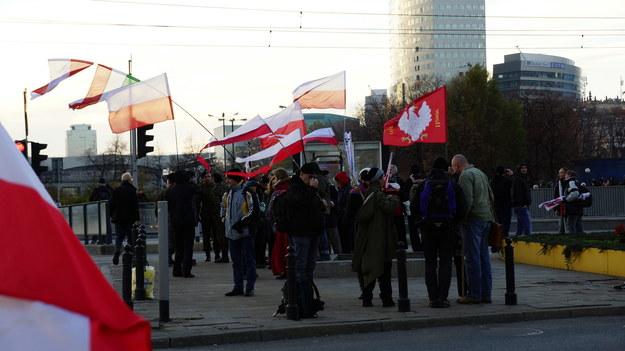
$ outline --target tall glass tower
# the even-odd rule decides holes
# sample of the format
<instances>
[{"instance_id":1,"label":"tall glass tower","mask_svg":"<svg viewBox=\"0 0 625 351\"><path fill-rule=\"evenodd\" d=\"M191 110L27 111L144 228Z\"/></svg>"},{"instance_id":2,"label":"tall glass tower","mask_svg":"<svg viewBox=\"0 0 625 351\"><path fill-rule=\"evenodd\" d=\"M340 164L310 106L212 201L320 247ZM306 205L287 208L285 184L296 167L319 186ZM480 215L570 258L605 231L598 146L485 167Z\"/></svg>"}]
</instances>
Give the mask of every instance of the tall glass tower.
<instances>
[{"instance_id":1,"label":"tall glass tower","mask_svg":"<svg viewBox=\"0 0 625 351\"><path fill-rule=\"evenodd\" d=\"M393 89L402 83L411 84L427 76L433 76L447 81L468 69L470 65L486 65L485 10L485 0L390 0L391 55L391 82Z\"/></svg>"}]
</instances>

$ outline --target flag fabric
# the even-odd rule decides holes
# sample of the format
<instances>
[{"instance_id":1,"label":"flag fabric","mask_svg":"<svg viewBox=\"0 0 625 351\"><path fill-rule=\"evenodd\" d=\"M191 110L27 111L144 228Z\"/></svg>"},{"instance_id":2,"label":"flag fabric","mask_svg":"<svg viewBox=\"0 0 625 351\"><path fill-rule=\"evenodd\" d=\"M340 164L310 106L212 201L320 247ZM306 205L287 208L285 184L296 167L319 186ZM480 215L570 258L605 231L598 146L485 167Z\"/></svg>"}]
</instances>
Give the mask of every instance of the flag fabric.
<instances>
[{"instance_id":1,"label":"flag fabric","mask_svg":"<svg viewBox=\"0 0 625 351\"><path fill-rule=\"evenodd\" d=\"M446 88L444 86L418 98L412 103L402 110L398 116L390 120L384 125L383 138L384 145L407 146L416 142L429 143L447 143L446 104Z\"/></svg>"},{"instance_id":2,"label":"flag fabric","mask_svg":"<svg viewBox=\"0 0 625 351\"><path fill-rule=\"evenodd\" d=\"M252 155L245 157L238 157L234 160L238 163L243 163L265 159L276 155L280 150L293 144L298 142L302 143L302 138L300 130L296 129L288 135L281 140L280 143L277 143L266 149L264 149Z\"/></svg>"},{"instance_id":3,"label":"flag fabric","mask_svg":"<svg viewBox=\"0 0 625 351\"><path fill-rule=\"evenodd\" d=\"M260 142L260 147L264 149L272 146L278 143L279 140L292 133L294 130L299 129L302 136L306 134L305 122L301 107L297 101L293 103L279 112L271 116L265 118L264 120L269 130L269 132L263 135L259 136Z\"/></svg>"},{"instance_id":4,"label":"flag fabric","mask_svg":"<svg viewBox=\"0 0 625 351\"><path fill-rule=\"evenodd\" d=\"M109 112L109 123L113 133L121 133L147 125L174 119L171 98L166 73L153 78L116 89L103 94L102 99L107 101Z\"/></svg>"},{"instance_id":5,"label":"flag fabric","mask_svg":"<svg viewBox=\"0 0 625 351\"><path fill-rule=\"evenodd\" d=\"M91 66L94 62L72 59L49 59L48 61L50 73L50 82L47 84L35 90L31 91L31 100L43 95L52 90L62 81Z\"/></svg>"},{"instance_id":6,"label":"flag fabric","mask_svg":"<svg viewBox=\"0 0 625 351\"><path fill-rule=\"evenodd\" d=\"M271 132L270 128L265 121L261 117L257 115L229 134L220 140L213 137L212 136L209 142L204 148L213 147L215 146L232 144L238 142L249 140L256 138Z\"/></svg>"},{"instance_id":7,"label":"flag fabric","mask_svg":"<svg viewBox=\"0 0 625 351\"><path fill-rule=\"evenodd\" d=\"M80 109L103 101L103 93L138 82L138 79L130 75L115 69L99 64L98 65L88 93L84 99L75 101L69 104L70 109Z\"/></svg>"},{"instance_id":8,"label":"flag fabric","mask_svg":"<svg viewBox=\"0 0 625 351\"><path fill-rule=\"evenodd\" d=\"M346 87L345 70L334 75L307 82L300 85L293 92L293 102L298 101L303 109L313 108L322 109L332 108L337 109L345 109L346 105Z\"/></svg>"},{"instance_id":9,"label":"flag fabric","mask_svg":"<svg viewBox=\"0 0 625 351\"><path fill-rule=\"evenodd\" d=\"M0 191L4 199L0 204L1 240L11 245L3 245L0 249L0 331L0 343L2 350L51 350L76 351L151 350L151 328L148 322L133 312L121 299L84 248L25 159L15 147L13 141L0 123L0 164ZM33 259L30 253L36 253L37 259Z\"/></svg>"},{"instance_id":10,"label":"flag fabric","mask_svg":"<svg viewBox=\"0 0 625 351\"><path fill-rule=\"evenodd\" d=\"M331 145L338 145L338 140L335 135L332 128L321 128L314 131L304 136L303 140L305 144L306 143L312 141L316 141L324 143Z\"/></svg>"}]
</instances>

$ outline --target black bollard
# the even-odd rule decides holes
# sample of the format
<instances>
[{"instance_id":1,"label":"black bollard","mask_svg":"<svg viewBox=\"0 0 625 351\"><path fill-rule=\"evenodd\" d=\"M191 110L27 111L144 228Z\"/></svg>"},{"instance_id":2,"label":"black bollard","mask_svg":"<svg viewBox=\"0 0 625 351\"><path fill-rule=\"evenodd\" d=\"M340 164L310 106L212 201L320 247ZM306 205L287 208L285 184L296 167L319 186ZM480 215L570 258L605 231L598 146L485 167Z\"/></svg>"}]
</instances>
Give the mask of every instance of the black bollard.
<instances>
[{"instance_id":1,"label":"black bollard","mask_svg":"<svg viewBox=\"0 0 625 351\"><path fill-rule=\"evenodd\" d=\"M124 252L122 254L122 295L123 299L130 308L133 309L132 290L132 268L133 254L131 250L131 245L126 244L124 248Z\"/></svg>"},{"instance_id":2,"label":"black bollard","mask_svg":"<svg viewBox=\"0 0 625 351\"><path fill-rule=\"evenodd\" d=\"M135 263L136 275L135 300L145 300L146 293L145 288L144 280L145 248L145 241L139 237L136 242L135 251Z\"/></svg>"},{"instance_id":3,"label":"black bollard","mask_svg":"<svg viewBox=\"0 0 625 351\"><path fill-rule=\"evenodd\" d=\"M141 239L143 244L144 249L143 252L143 262L144 267L148 267L149 263L147 259L147 244L145 227L141 224L138 235L138 239Z\"/></svg>"},{"instance_id":4,"label":"black bollard","mask_svg":"<svg viewBox=\"0 0 625 351\"><path fill-rule=\"evenodd\" d=\"M517 305L517 296L515 292L515 284L514 261L514 248L511 244L513 239L506 238L505 257L506 279L506 284L505 305Z\"/></svg>"},{"instance_id":5,"label":"black bollard","mask_svg":"<svg viewBox=\"0 0 625 351\"><path fill-rule=\"evenodd\" d=\"M410 300L408 297L407 280L406 257L406 252L404 248L404 244L401 240L398 245L399 247L397 251L397 271L399 291L398 306L398 312L410 312Z\"/></svg>"},{"instance_id":6,"label":"black bollard","mask_svg":"<svg viewBox=\"0 0 625 351\"><path fill-rule=\"evenodd\" d=\"M293 246L287 246L288 254L286 255L287 263L287 295L288 301L286 307L286 315L287 319L292 320L299 320L299 307L297 303L296 266L296 257L294 252L295 250Z\"/></svg>"},{"instance_id":7,"label":"black bollard","mask_svg":"<svg viewBox=\"0 0 625 351\"><path fill-rule=\"evenodd\" d=\"M138 228L139 226L135 224L133 224L132 227L130 237L127 239L129 244L130 244L133 249L136 245L136 241L138 237Z\"/></svg>"}]
</instances>

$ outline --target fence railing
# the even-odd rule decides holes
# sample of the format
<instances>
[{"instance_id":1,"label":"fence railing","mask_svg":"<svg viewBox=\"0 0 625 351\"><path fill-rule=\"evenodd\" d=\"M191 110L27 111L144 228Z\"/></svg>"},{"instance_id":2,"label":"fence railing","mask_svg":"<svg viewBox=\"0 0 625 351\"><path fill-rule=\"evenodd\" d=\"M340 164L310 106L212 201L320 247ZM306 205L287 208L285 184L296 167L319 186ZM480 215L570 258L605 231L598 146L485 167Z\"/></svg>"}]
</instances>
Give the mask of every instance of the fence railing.
<instances>
[{"instance_id":1,"label":"fence railing","mask_svg":"<svg viewBox=\"0 0 625 351\"><path fill-rule=\"evenodd\" d=\"M114 233L114 225L111 225L109 212L107 205L108 201L98 201L64 206L58 207L64 217L77 236L81 237L85 244L89 244L89 238L93 236L107 236L109 230L112 236ZM139 212L141 224L145 226L146 234L155 234L158 230L158 224L156 212L156 204L151 202L139 203Z\"/></svg>"},{"instance_id":2,"label":"fence railing","mask_svg":"<svg viewBox=\"0 0 625 351\"><path fill-rule=\"evenodd\" d=\"M625 216L625 186L597 186L588 188L592 195L593 199L592 206L584 209L584 216L620 217ZM537 206L541 203L550 200L554 198L554 188L531 189L532 202L530 209L531 218L547 218L556 217L554 211L547 211Z\"/></svg>"}]
</instances>

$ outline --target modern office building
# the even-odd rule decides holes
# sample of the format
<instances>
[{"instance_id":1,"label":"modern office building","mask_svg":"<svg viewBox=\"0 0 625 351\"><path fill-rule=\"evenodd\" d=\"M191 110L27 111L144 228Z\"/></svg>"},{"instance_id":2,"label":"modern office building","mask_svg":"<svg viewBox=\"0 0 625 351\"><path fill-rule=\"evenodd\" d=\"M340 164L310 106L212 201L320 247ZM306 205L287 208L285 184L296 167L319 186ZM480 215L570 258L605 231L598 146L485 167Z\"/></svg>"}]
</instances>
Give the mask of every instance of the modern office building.
<instances>
[{"instance_id":1,"label":"modern office building","mask_svg":"<svg viewBox=\"0 0 625 351\"><path fill-rule=\"evenodd\" d=\"M581 74L581 68L577 67L573 61L563 57L547 55L526 53L516 53L504 56L504 63L493 65L493 75L497 80L500 90L504 95L513 97L538 95L538 93L548 91L557 93L564 97L579 99L583 96L583 78Z\"/></svg>"},{"instance_id":2,"label":"modern office building","mask_svg":"<svg viewBox=\"0 0 625 351\"><path fill-rule=\"evenodd\" d=\"M66 157L81 156L85 156L89 151L93 154L97 154L97 138L96 131L91 129L91 125L85 124L70 125L70 130L66 131Z\"/></svg>"},{"instance_id":3,"label":"modern office building","mask_svg":"<svg viewBox=\"0 0 625 351\"><path fill-rule=\"evenodd\" d=\"M446 81L467 70L472 64L486 66L485 7L485 0L390 0L391 52L391 87L396 93L402 84L411 84L427 76L437 77Z\"/></svg>"}]
</instances>

